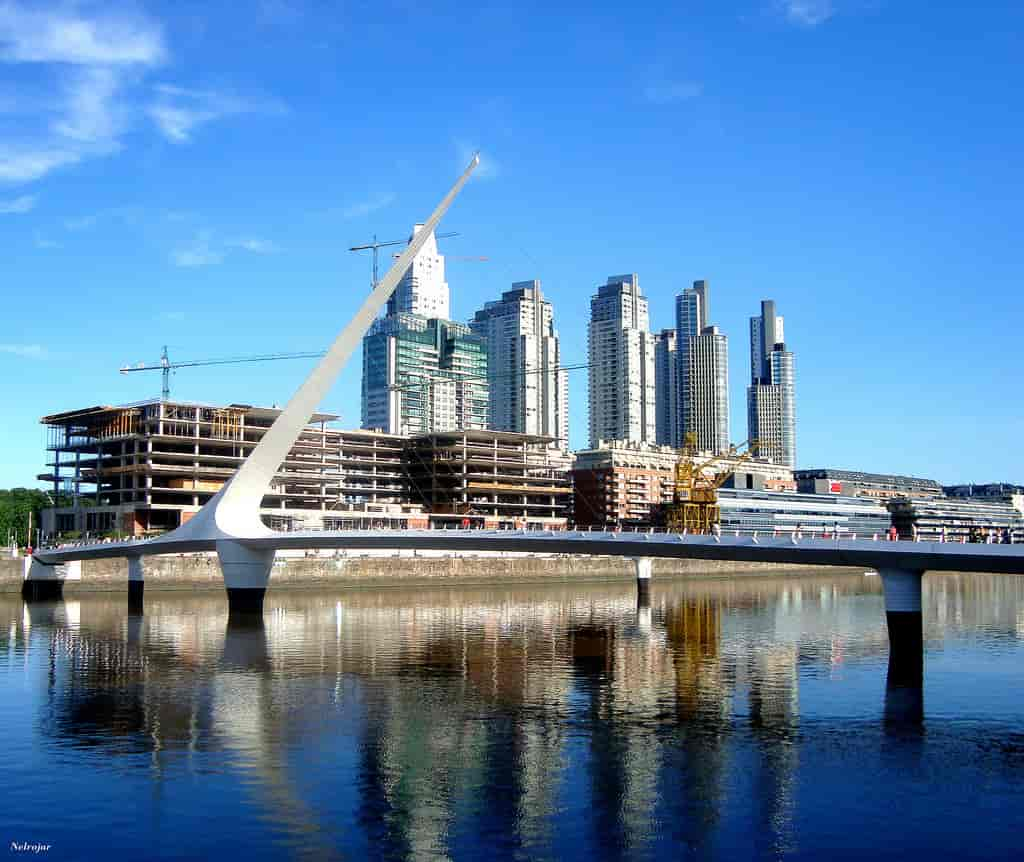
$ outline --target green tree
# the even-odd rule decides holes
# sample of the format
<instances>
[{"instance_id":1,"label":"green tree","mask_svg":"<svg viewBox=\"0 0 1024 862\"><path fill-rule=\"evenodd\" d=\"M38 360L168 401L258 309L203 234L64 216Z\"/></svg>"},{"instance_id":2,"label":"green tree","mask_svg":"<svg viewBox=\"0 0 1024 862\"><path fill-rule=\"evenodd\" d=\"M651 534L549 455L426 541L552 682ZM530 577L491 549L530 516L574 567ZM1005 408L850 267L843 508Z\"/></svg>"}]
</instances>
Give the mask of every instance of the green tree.
<instances>
[{"instance_id":1,"label":"green tree","mask_svg":"<svg viewBox=\"0 0 1024 862\"><path fill-rule=\"evenodd\" d=\"M40 513L42 509L54 505L47 493L38 489L15 488L6 490L0 489L0 543L6 546L13 531L17 544L23 547L35 540L35 529L40 525ZM28 536L29 512L32 512L33 536Z\"/></svg>"}]
</instances>

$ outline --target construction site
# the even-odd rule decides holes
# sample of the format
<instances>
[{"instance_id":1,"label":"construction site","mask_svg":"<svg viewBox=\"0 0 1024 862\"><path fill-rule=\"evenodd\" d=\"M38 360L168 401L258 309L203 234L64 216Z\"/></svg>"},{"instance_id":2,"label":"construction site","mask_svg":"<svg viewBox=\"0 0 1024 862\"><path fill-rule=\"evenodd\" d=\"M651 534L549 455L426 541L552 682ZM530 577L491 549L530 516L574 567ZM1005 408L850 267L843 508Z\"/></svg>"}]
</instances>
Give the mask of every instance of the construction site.
<instances>
[{"instance_id":1,"label":"construction site","mask_svg":"<svg viewBox=\"0 0 1024 862\"><path fill-rule=\"evenodd\" d=\"M438 525L513 527L565 528L571 502L570 457L548 438L485 430L407 437L363 430L344 430L331 426L338 416L317 413L310 422L279 469L260 508L264 523L275 529L417 528ZM125 406L97 406L45 416L40 420L47 428L47 471L38 476L64 504L44 511L42 529L47 536L102 535L152 536L186 523L230 478L280 413L277 409L238 404L219 406L155 399Z\"/></svg>"}]
</instances>

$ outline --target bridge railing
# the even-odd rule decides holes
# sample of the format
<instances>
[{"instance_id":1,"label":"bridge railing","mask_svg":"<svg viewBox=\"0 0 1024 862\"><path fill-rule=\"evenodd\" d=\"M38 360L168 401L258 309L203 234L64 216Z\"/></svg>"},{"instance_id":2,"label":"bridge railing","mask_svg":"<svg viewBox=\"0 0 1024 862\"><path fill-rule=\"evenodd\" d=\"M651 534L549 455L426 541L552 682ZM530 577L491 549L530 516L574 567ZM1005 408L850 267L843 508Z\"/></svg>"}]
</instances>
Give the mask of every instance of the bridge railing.
<instances>
[{"instance_id":1,"label":"bridge railing","mask_svg":"<svg viewBox=\"0 0 1024 862\"><path fill-rule=\"evenodd\" d=\"M676 534L685 540L687 532L678 533L663 527L582 525L562 527L528 525L517 527L505 525L494 528L485 528L477 524L466 526L459 524L431 523L422 528L411 528L404 524L388 523L367 528L353 527L339 530L318 525L280 532L287 534L291 532L407 532L421 529L458 532L475 531L526 532L575 533L591 533L601 535L657 535ZM800 529L783 527L774 529L740 528L716 529L712 534L719 538L733 538L748 537L755 542L762 539L789 539L797 542L806 539L822 539L838 543L856 541L933 541L960 544L967 542L965 537L948 538L944 537L912 538L893 536L886 532L859 533L843 529ZM122 538L86 536L70 541L63 542L58 539L43 540L39 550L66 550L114 543L123 544L143 544L153 536L133 536ZM990 535L985 543L1015 543L1011 534L1009 542L1002 537Z\"/></svg>"}]
</instances>

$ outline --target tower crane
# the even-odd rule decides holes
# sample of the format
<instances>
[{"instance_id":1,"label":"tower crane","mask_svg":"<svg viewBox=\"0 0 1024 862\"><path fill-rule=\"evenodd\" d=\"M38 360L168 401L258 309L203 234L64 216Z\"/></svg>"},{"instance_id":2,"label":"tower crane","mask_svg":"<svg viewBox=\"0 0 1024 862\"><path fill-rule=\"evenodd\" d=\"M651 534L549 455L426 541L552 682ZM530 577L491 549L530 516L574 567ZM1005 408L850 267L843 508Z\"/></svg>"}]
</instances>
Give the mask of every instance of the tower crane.
<instances>
[{"instance_id":1,"label":"tower crane","mask_svg":"<svg viewBox=\"0 0 1024 862\"><path fill-rule=\"evenodd\" d=\"M711 532L715 525L720 523L720 510L717 499L717 491L740 464L753 457L758 447L758 440L748 440L738 445L731 445L727 451L712 456L702 461L698 461L697 454L696 435L691 432L687 434L676 465L673 501L667 508L667 526L671 531L704 534ZM724 459L730 459L733 463L716 468Z\"/></svg>"},{"instance_id":2,"label":"tower crane","mask_svg":"<svg viewBox=\"0 0 1024 862\"><path fill-rule=\"evenodd\" d=\"M164 345L159 364L146 364L142 362L135 365L125 366L119 369L122 374L134 372L160 370L162 374L162 387L161 400L168 401L170 397L170 374L178 368L222 365L292 359L317 358L324 356L324 351L265 354L243 357L234 357L172 362L169 358L167 345ZM379 280L378 259L378 250L382 248L407 244L409 240L378 241L375 234L371 243L350 247L350 251L373 250L373 267L371 289L375 289ZM487 256L455 256L452 260L479 261L489 261ZM458 232L437 233L435 238L447 238L459 236Z\"/></svg>"},{"instance_id":3,"label":"tower crane","mask_svg":"<svg viewBox=\"0 0 1024 862\"><path fill-rule=\"evenodd\" d=\"M379 281L378 274L378 250L382 248L400 245L408 245L409 239L379 242L375 234L371 243L350 247L349 251L356 252L366 250L372 250L372 273L371 290L375 289ZM452 237L459 236L459 232L449 232L435 235L435 239L447 238Z\"/></svg>"},{"instance_id":4,"label":"tower crane","mask_svg":"<svg viewBox=\"0 0 1024 862\"><path fill-rule=\"evenodd\" d=\"M169 380L171 372L179 368L222 365L292 359L315 358L322 357L326 351L315 351L288 353L265 354L246 357L233 357L173 362L169 359L168 349L165 344L159 364L146 364L141 362L136 365L119 368L121 374L136 372L160 370L162 374L162 389L161 400L168 401L170 397L170 389Z\"/></svg>"}]
</instances>

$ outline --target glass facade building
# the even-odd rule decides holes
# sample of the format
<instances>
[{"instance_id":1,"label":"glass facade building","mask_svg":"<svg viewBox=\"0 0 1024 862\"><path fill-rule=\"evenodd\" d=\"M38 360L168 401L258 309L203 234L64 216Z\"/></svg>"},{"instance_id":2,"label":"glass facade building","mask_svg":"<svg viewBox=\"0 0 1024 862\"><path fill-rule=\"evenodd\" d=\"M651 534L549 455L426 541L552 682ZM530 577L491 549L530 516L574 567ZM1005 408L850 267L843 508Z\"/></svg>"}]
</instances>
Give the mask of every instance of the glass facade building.
<instances>
[{"instance_id":1,"label":"glass facade building","mask_svg":"<svg viewBox=\"0 0 1024 862\"><path fill-rule=\"evenodd\" d=\"M362 427L397 434L422 434L440 431L488 428L489 407L486 342L463 324L439 319L429 319L413 314L401 313L376 320L363 341Z\"/></svg>"}]
</instances>

